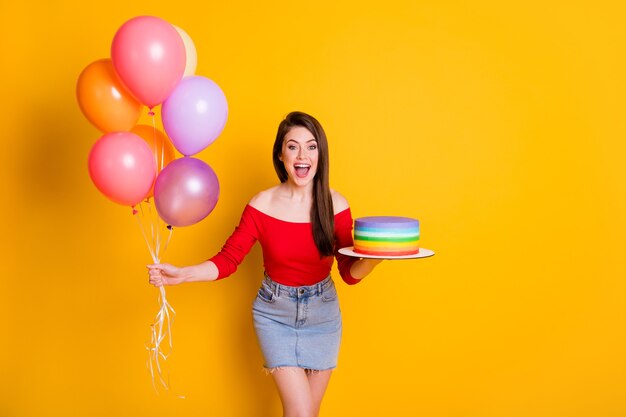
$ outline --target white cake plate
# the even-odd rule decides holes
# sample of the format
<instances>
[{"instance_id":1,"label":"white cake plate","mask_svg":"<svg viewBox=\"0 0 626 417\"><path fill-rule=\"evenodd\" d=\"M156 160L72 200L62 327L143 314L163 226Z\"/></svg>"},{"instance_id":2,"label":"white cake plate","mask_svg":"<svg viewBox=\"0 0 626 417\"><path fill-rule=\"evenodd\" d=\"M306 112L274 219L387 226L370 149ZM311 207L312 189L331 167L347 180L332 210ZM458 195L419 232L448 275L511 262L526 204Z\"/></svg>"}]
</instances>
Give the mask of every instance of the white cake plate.
<instances>
[{"instance_id":1,"label":"white cake plate","mask_svg":"<svg viewBox=\"0 0 626 417\"><path fill-rule=\"evenodd\" d=\"M353 248L352 246L339 249L339 253L349 256L354 257L372 259L386 259L390 260L401 259L416 259L429 257L434 256L435 252L429 249L419 248L419 252L415 254L407 255L399 255L395 256L391 255L386 255L380 256L374 255L370 255L354 252Z\"/></svg>"}]
</instances>

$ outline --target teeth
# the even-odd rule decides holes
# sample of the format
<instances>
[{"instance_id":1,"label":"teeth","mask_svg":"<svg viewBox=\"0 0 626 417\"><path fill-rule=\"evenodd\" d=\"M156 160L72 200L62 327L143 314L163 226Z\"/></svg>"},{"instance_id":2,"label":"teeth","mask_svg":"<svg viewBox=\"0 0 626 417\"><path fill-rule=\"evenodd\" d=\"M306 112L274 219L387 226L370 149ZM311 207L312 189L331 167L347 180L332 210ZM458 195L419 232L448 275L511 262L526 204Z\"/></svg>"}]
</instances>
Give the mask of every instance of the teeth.
<instances>
[{"instance_id":1,"label":"teeth","mask_svg":"<svg viewBox=\"0 0 626 417\"><path fill-rule=\"evenodd\" d=\"M302 164L295 164L294 166L297 168L308 168L309 166L310 165Z\"/></svg>"}]
</instances>

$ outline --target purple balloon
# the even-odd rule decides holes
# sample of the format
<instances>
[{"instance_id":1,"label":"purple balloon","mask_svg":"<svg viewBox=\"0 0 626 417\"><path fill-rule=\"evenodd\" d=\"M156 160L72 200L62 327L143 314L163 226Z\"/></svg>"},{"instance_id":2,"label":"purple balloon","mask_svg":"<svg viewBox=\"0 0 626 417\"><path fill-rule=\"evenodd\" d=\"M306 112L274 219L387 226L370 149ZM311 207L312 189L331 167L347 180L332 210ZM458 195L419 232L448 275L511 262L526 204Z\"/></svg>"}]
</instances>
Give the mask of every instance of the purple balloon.
<instances>
[{"instance_id":1,"label":"purple balloon","mask_svg":"<svg viewBox=\"0 0 626 417\"><path fill-rule=\"evenodd\" d=\"M186 156L194 155L209 146L221 133L226 123L228 114L228 107L225 95L218 85L210 79L200 76L191 76L182 79L164 102L162 106L162 119L164 127L173 144L180 153Z\"/></svg>"},{"instance_id":2,"label":"purple balloon","mask_svg":"<svg viewBox=\"0 0 626 417\"><path fill-rule=\"evenodd\" d=\"M178 227L187 226L197 223L209 215L216 205L219 197L219 183L216 175L211 167L200 159L185 157L170 162L158 175L154 187L154 199L157 212L164 221L170 225Z\"/></svg>"}]
</instances>

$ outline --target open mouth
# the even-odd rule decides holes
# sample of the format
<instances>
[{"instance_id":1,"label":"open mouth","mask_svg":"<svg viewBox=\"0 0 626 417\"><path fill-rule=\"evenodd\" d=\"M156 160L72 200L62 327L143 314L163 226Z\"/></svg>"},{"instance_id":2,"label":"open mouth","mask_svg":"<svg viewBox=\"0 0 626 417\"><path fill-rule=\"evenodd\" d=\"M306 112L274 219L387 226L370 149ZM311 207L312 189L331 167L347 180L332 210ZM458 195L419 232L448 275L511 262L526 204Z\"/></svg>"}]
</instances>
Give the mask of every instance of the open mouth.
<instances>
[{"instance_id":1,"label":"open mouth","mask_svg":"<svg viewBox=\"0 0 626 417\"><path fill-rule=\"evenodd\" d=\"M306 164L295 164L294 166L296 175L298 178L302 178L306 177L310 169L310 165Z\"/></svg>"}]
</instances>

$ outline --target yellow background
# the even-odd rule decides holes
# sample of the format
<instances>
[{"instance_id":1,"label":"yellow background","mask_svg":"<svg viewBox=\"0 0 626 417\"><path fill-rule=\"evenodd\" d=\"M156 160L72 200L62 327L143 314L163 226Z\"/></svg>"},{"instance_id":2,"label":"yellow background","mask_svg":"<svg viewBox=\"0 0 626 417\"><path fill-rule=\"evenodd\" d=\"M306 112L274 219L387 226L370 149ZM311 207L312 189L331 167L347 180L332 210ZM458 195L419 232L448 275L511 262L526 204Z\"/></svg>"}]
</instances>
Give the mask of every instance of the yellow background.
<instances>
[{"instance_id":1,"label":"yellow background","mask_svg":"<svg viewBox=\"0 0 626 417\"><path fill-rule=\"evenodd\" d=\"M1 99L2 263L0 286L0 416L279 416L280 404L271 379L264 375L251 323L250 306L261 277L261 254L256 246L234 277L220 282L167 288L169 300L178 313L174 328L174 351L168 363L173 395L155 395L145 365L149 327L157 310L157 291L147 284L148 253L131 210L110 202L96 191L87 174L87 153L100 134L82 115L75 100L76 78L89 63L108 56L115 31L129 18L150 13L183 28L196 43L199 74L215 80L227 94L230 116L222 136L198 156L214 168L223 187L217 208L204 222L176 230L164 260L177 264L197 263L214 254L233 229L248 198L276 182L271 162L271 146L279 120L295 109L313 113L326 128L331 148L331 183L350 200L354 216L405 215L422 220L422 245L438 253L428 260L385 262L359 286L338 284L344 316L344 337L339 363L323 405L322 416L537 417L616 417L626 415L626 270L624 252L626 200L626 86L626 8L617 1L418 1L344 2L332 1L110 1L0 2Z\"/></svg>"}]
</instances>

